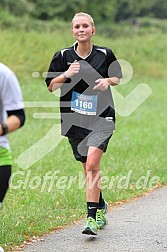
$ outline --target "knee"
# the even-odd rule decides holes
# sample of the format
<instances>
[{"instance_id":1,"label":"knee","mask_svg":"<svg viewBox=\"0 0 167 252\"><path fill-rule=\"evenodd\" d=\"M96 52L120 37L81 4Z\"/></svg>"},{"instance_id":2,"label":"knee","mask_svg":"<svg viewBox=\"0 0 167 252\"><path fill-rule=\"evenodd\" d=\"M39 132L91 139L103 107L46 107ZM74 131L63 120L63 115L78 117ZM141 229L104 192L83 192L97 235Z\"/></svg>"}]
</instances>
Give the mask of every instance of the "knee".
<instances>
[{"instance_id":1,"label":"knee","mask_svg":"<svg viewBox=\"0 0 167 252\"><path fill-rule=\"evenodd\" d=\"M99 167L98 163L94 160L88 160L86 163L86 173L88 174L90 172L94 173L94 174L98 172L99 172Z\"/></svg>"}]
</instances>

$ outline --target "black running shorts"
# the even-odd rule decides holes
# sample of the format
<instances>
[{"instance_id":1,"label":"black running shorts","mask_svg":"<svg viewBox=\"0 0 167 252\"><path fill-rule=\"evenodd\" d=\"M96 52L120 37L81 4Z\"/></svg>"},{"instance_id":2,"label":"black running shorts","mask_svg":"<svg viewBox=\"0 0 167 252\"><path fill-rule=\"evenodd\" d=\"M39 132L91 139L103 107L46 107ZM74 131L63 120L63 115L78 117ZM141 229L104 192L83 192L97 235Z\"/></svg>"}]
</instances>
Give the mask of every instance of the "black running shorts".
<instances>
[{"instance_id":1,"label":"black running shorts","mask_svg":"<svg viewBox=\"0 0 167 252\"><path fill-rule=\"evenodd\" d=\"M72 148L75 159L80 162L85 163L87 159L87 155L89 146L93 146L98 148L102 150L104 152L106 152L109 141L112 135L113 134L109 135L104 131L100 132L98 132L91 134L91 133L84 138L82 138L76 137L78 138L72 137L68 137L69 142Z\"/></svg>"}]
</instances>

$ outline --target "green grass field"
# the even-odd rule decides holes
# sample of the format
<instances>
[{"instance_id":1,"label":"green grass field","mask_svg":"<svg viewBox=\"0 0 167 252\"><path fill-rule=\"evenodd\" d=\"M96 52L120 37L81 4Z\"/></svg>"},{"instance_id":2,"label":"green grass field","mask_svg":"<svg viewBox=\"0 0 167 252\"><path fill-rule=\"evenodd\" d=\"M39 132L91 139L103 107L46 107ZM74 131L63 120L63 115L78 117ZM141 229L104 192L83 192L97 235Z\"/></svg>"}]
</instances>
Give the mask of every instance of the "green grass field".
<instances>
[{"instance_id":1,"label":"green grass field","mask_svg":"<svg viewBox=\"0 0 167 252\"><path fill-rule=\"evenodd\" d=\"M13 172L15 176L12 182L13 187L7 193L3 207L0 211L0 246L4 247L6 251L20 245L26 240L33 236L39 236L80 219L84 217L86 212L85 189L81 182L83 176L81 164L75 161L70 147L66 138L62 139L58 145L54 147L54 143L57 143L59 137L58 120L53 118L37 119L34 113L57 113L59 108L49 107L26 107L27 120L25 126L16 132L9 135L13 158ZM167 184L166 161L166 122L166 69L167 65L166 56L166 48L167 36L162 34L151 34L146 36L109 39L96 36L93 41L97 44L111 47L118 57L127 61L132 65L134 73L133 77L129 83L116 87L117 91L124 96L128 95L133 89L141 83L145 83L149 85L152 91L151 96L145 101L132 113L128 117L123 117L117 114L117 129L109 144L107 152L103 157L101 165L102 174L110 179L104 185L104 195L106 200L112 204L124 200L130 199L158 185ZM47 71L50 60L56 50L70 45L74 42L70 32L41 33L17 31L0 31L1 62L5 63L15 71L19 79L22 88L25 104L32 102L53 102L59 99L47 91L42 73ZM46 135L53 125L58 128L50 132L50 138L35 146L32 152L26 153L20 163L25 167L19 167L16 161L20 155ZM44 181L47 174L53 175L57 171L53 185L50 180ZM40 72L40 77L35 79L31 77L33 72ZM33 163L39 156L43 156L26 170L26 165ZM46 154L42 153L49 145L51 151ZM129 179L128 184L124 183Z\"/></svg>"}]
</instances>

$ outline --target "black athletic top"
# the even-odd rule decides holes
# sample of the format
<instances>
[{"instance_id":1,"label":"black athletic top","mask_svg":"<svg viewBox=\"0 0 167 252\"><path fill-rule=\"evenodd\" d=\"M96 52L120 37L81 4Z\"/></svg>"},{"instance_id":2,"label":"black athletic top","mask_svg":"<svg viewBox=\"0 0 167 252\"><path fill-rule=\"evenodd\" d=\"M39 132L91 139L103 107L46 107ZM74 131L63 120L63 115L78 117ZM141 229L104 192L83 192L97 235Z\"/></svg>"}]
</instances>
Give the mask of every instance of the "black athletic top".
<instances>
[{"instance_id":1,"label":"black athletic top","mask_svg":"<svg viewBox=\"0 0 167 252\"><path fill-rule=\"evenodd\" d=\"M63 49L55 54L52 59L49 67L47 76L45 81L48 87L53 78L60 75L64 71L68 70L70 64L76 60L79 61L81 67L79 73L68 79L65 82L61 87L60 107L62 127L62 135L70 137L82 134L79 130L83 128L92 131L101 131L103 130L112 132L115 128L115 113L113 100L110 87L106 91L94 90L92 88L96 85L95 80L102 78L115 77L122 78L121 68L116 58L111 49L94 45L90 54L85 58L83 58L76 52L77 42L74 46Z\"/></svg>"}]
</instances>

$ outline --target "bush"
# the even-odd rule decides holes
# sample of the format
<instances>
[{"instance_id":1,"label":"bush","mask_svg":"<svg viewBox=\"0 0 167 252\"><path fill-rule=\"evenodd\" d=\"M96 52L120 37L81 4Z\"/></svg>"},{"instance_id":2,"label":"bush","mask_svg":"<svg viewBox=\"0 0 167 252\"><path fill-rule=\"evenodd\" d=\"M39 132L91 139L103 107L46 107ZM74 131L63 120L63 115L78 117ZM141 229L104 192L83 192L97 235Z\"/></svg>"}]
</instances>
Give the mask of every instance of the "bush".
<instances>
[{"instance_id":1,"label":"bush","mask_svg":"<svg viewBox=\"0 0 167 252\"><path fill-rule=\"evenodd\" d=\"M0 10L0 28L3 29L18 29L22 29L26 31L39 31L37 32L46 31L53 31L59 29L70 29L70 24L67 24L66 22L56 18L51 21L46 21L40 20L33 18L31 18L27 15L21 16L23 17L18 17L14 16L10 13L1 9Z\"/></svg>"},{"instance_id":2,"label":"bush","mask_svg":"<svg viewBox=\"0 0 167 252\"><path fill-rule=\"evenodd\" d=\"M18 18L14 16L10 13L1 9L0 10L0 27L2 28L6 28L17 27L17 23L19 22Z\"/></svg>"}]
</instances>

